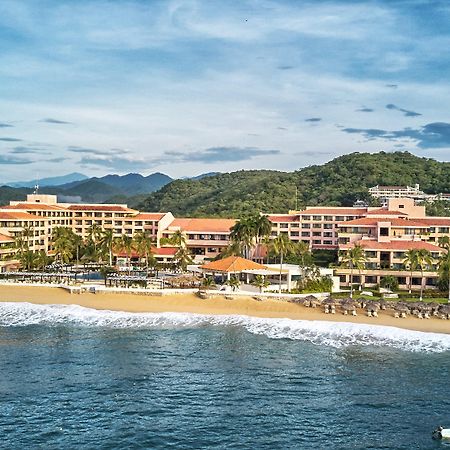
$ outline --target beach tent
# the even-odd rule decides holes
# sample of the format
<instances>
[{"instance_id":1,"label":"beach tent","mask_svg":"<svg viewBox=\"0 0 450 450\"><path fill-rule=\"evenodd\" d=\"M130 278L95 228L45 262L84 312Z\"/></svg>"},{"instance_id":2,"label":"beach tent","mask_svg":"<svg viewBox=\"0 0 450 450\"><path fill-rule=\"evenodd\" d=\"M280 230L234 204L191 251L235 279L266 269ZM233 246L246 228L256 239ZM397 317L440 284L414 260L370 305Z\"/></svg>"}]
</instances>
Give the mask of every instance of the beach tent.
<instances>
[{"instance_id":1,"label":"beach tent","mask_svg":"<svg viewBox=\"0 0 450 450\"><path fill-rule=\"evenodd\" d=\"M223 259L209 262L205 264L200 267L204 273L220 273L226 275L227 279L230 279L230 274L240 274L244 272L255 270L265 270L268 268L263 265L247 259L237 256L230 256Z\"/></svg>"}]
</instances>

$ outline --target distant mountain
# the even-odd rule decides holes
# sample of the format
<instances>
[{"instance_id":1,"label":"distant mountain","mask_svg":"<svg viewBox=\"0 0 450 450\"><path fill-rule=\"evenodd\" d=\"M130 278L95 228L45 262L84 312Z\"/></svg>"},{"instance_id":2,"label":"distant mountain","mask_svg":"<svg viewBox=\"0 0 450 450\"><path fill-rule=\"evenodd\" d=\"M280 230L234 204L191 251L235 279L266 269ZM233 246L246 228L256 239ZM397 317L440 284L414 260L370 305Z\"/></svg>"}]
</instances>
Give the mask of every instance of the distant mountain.
<instances>
[{"instance_id":1,"label":"distant mountain","mask_svg":"<svg viewBox=\"0 0 450 450\"><path fill-rule=\"evenodd\" d=\"M131 173L123 176L115 175L108 175L97 179L98 180L113 187L120 189L125 195L132 195L153 192L159 189L172 181L172 178L162 173L154 173L147 176L143 176L135 173Z\"/></svg>"},{"instance_id":2,"label":"distant mountain","mask_svg":"<svg viewBox=\"0 0 450 450\"><path fill-rule=\"evenodd\" d=\"M108 175L101 177L94 177L78 181L71 182L57 186L43 187L39 192L59 195L61 198L80 197L82 202L100 203L109 202L116 202L119 197L123 203L127 203L127 198L138 195L148 194L159 189L172 181L172 178L162 173L155 173L145 176L135 173L131 173L123 176L117 175Z\"/></svg>"},{"instance_id":3,"label":"distant mountain","mask_svg":"<svg viewBox=\"0 0 450 450\"><path fill-rule=\"evenodd\" d=\"M68 183L81 181L89 178L85 175L80 173L74 172L63 176L51 177L20 182L16 182L8 183L8 186L15 187L26 187L33 188L38 183L40 187L51 186L56 186Z\"/></svg>"},{"instance_id":4,"label":"distant mountain","mask_svg":"<svg viewBox=\"0 0 450 450\"><path fill-rule=\"evenodd\" d=\"M415 156L407 152L396 152L390 153L381 152L373 154L365 153L353 153L336 158L326 164L307 167L293 172L284 172L269 170L254 170L225 173L196 180L190 179L176 180L150 195L136 206L141 210L152 211L171 211L174 215L199 216L221 216L238 217L257 211L284 213L291 209L312 205L351 206L356 199L371 200L367 188L377 185L413 185L420 182L420 188L429 193L450 192L450 163Z\"/></svg>"}]
</instances>

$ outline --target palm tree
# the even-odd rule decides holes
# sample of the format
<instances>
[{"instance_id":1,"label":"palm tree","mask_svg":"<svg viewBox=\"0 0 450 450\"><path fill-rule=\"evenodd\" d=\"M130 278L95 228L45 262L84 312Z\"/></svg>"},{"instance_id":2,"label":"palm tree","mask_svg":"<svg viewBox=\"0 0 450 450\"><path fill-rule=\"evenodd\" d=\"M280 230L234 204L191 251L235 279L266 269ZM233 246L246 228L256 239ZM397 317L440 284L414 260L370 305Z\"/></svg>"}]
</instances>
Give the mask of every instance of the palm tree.
<instances>
[{"instance_id":1,"label":"palm tree","mask_svg":"<svg viewBox=\"0 0 450 450\"><path fill-rule=\"evenodd\" d=\"M128 268L128 272L130 275L131 271L131 255L134 247L134 243L132 237L124 234L123 234L119 237L114 239L114 246L118 252L125 252L126 256L126 264Z\"/></svg>"},{"instance_id":2,"label":"palm tree","mask_svg":"<svg viewBox=\"0 0 450 450\"><path fill-rule=\"evenodd\" d=\"M113 260L113 252L115 240L114 238L114 234L112 229L104 229L100 237L99 243L103 252L109 255L109 266L112 266Z\"/></svg>"},{"instance_id":3,"label":"palm tree","mask_svg":"<svg viewBox=\"0 0 450 450\"><path fill-rule=\"evenodd\" d=\"M254 279L251 283L253 285L259 288L260 292L261 293L262 293L264 288L268 287L270 283L267 281L263 275L256 275Z\"/></svg>"},{"instance_id":4,"label":"palm tree","mask_svg":"<svg viewBox=\"0 0 450 450\"><path fill-rule=\"evenodd\" d=\"M178 267L184 272L187 270L187 266L188 264L192 264L193 262L191 255L189 251L186 247L180 247L174 256L174 258L176 262Z\"/></svg>"},{"instance_id":5,"label":"palm tree","mask_svg":"<svg viewBox=\"0 0 450 450\"><path fill-rule=\"evenodd\" d=\"M254 228L256 241L258 244L266 238L270 236L272 228L272 223L266 215L259 215L259 214L254 217L253 222Z\"/></svg>"},{"instance_id":6,"label":"palm tree","mask_svg":"<svg viewBox=\"0 0 450 450\"><path fill-rule=\"evenodd\" d=\"M275 255L280 257L280 261L279 284L279 293L281 294L282 275L283 261L284 257L292 252L294 247L293 241L292 243L286 233L282 233L269 242L269 251Z\"/></svg>"},{"instance_id":7,"label":"palm tree","mask_svg":"<svg viewBox=\"0 0 450 450\"><path fill-rule=\"evenodd\" d=\"M32 239L34 236L34 230L32 226L30 225L26 225L23 229L21 233L26 242L26 247L28 251L30 247L30 238Z\"/></svg>"},{"instance_id":8,"label":"palm tree","mask_svg":"<svg viewBox=\"0 0 450 450\"><path fill-rule=\"evenodd\" d=\"M202 287L207 290L212 289L216 286L216 284L213 277L206 277L202 279L201 283L201 287Z\"/></svg>"},{"instance_id":9,"label":"palm tree","mask_svg":"<svg viewBox=\"0 0 450 450\"><path fill-rule=\"evenodd\" d=\"M241 247L243 249L244 257L247 258L249 257L250 249L252 246L255 235L255 227L252 219L247 217L248 218L243 218L236 222L234 226L230 230L230 239L232 243L238 243Z\"/></svg>"},{"instance_id":10,"label":"palm tree","mask_svg":"<svg viewBox=\"0 0 450 450\"><path fill-rule=\"evenodd\" d=\"M350 298L353 298L353 275L355 267L360 271L364 268L364 264L366 260L364 249L359 245L354 245L353 247L348 249L343 253L341 255L341 264L343 267L350 268Z\"/></svg>"},{"instance_id":11,"label":"palm tree","mask_svg":"<svg viewBox=\"0 0 450 450\"><path fill-rule=\"evenodd\" d=\"M91 243L92 243L95 256L97 253L97 246L100 242L102 237L102 228L98 225L94 223L88 228L87 233L88 238Z\"/></svg>"},{"instance_id":12,"label":"palm tree","mask_svg":"<svg viewBox=\"0 0 450 450\"><path fill-rule=\"evenodd\" d=\"M442 279L446 279L448 290L448 301L450 304L450 239L448 235L443 237L439 238L439 244L444 250L439 259L439 269L440 275Z\"/></svg>"},{"instance_id":13,"label":"palm tree","mask_svg":"<svg viewBox=\"0 0 450 450\"><path fill-rule=\"evenodd\" d=\"M405 253L405 257L403 261L403 264L410 270L409 285L409 292L411 295L412 289L412 277L413 271L417 269L418 267L417 249L410 249Z\"/></svg>"},{"instance_id":14,"label":"palm tree","mask_svg":"<svg viewBox=\"0 0 450 450\"><path fill-rule=\"evenodd\" d=\"M224 283L229 286L231 287L232 291L234 291L240 288L240 282L238 278L233 276L232 276Z\"/></svg>"},{"instance_id":15,"label":"palm tree","mask_svg":"<svg viewBox=\"0 0 450 450\"><path fill-rule=\"evenodd\" d=\"M184 233L180 230L178 230L174 232L170 238L168 238L166 242L174 246L179 248L187 246L186 245L186 237Z\"/></svg>"},{"instance_id":16,"label":"palm tree","mask_svg":"<svg viewBox=\"0 0 450 450\"><path fill-rule=\"evenodd\" d=\"M431 254L428 250L424 249L419 249L417 252L417 263L421 273L421 283L420 296L419 300L421 301L423 300L424 278L423 273L426 268L428 268L432 267L434 261Z\"/></svg>"},{"instance_id":17,"label":"palm tree","mask_svg":"<svg viewBox=\"0 0 450 450\"><path fill-rule=\"evenodd\" d=\"M149 258L152 253L152 249L153 241L149 235L145 232L139 232L133 237L135 244L135 248L139 256L145 258L145 265L147 272L149 265Z\"/></svg>"}]
</instances>

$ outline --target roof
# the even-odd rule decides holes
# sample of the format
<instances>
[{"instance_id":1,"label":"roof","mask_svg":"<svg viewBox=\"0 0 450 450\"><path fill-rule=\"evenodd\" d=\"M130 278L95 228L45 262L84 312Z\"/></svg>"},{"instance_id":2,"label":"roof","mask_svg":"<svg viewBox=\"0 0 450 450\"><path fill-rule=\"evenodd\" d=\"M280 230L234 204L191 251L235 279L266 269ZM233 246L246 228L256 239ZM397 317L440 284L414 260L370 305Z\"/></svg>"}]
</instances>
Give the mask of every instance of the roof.
<instances>
[{"instance_id":1,"label":"roof","mask_svg":"<svg viewBox=\"0 0 450 450\"><path fill-rule=\"evenodd\" d=\"M339 225L343 227L355 225L362 226L377 226L379 222L385 223L389 223L391 226L396 227L424 228L428 228L429 225L421 221L417 221L401 218L388 218L366 217L345 222Z\"/></svg>"},{"instance_id":2,"label":"roof","mask_svg":"<svg viewBox=\"0 0 450 450\"><path fill-rule=\"evenodd\" d=\"M348 207L350 208L342 207L307 207L305 210L301 211L301 215L319 214L324 215L363 215L367 213L367 208L356 208Z\"/></svg>"},{"instance_id":3,"label":"roof","mask_svg":"<svg viewBox=\"0 0 450 450\"><path fill-rule=\"evenodd\" d=\"M1 208L3 209L22 210L33 210L40 211L44 210L59 211L63 211L67 209L65 208L60 206L44 204L45 203L16 203L18 204L8 205Z\"/></svg>"},{"instance_id":4,"label":"roof","mask_svg":"<svg viewBox=\"0 0 450 450\"><path fill-rule=\"evenodd\" d=\"M412 249L417 249L415 250L423 249L427 250L431 252L442 252L443 249L438 246L425 241L393 240L389 242L381 242L369 240L361 240L356 242L349 245L341 245L340 248L351 248L355 244L360 246L367 250L397 250L406 251Z\"/></svg>"},{"instance_id":5,"label":"roof","mask_svg":"<svg viewBox=\"0 0 450 450\"><path fill-rule=\"evenodd\" d=\"M72 204L66 209L73 211L95 211L118 212L133 212L136 210L131 209L126 206L122 205L110 205L106 204L102 205L96 204Z\"/></svg>"},{"instance_id":6,"label":"roof","mask_svg":"<svg viewBox=\"0 0 450 450\"><path fill-rule=\"evenodd\" d=\"M201 232L209 233L210 232L219 232L226 233L230 232L230 228L235 225L236 219L205 218L178 218L173 220L169 227L169 231L173 228L179 227L182 231Z\"/></svg>"},{"instance_id":7,"label":"roof","mask_svg":"<svg viewBox=\"0 0 450 450\"><path fill-rule=\"evenodd\" d=\"M273 223L292 222L299 221L299 215L267 215L268 219Z\"/></svg>"},{"instance_id":8,"label":"roof","mask_svg":"<svg viewBox=\"0 0 450 450\"><path fill-rule=\"evenodd\" d=\"M161 247L159 248L155 247L151 247L151 251L152 253L155 257L162 256L173 256L177 253L178 249L179 248L173 247ZM120 251L118 252L114 252L114 255L120 257L128 257L127 253L124 251ZM139 255L134 249L131 253L131 258L143 257L143 255Z\"/></svg>"},{"instance_id":9,"label":"roof","mask_svg":"<svg viewBox=\"0 0 450 450\"><path fill-rule=\"evenodd\" d=\"M26 212L16 211L1 211L0 209L0 220L37 220L37 219L41 220L44 218L38 218L34 215L30 214Z\"/></svg>"},{"instance_id":10,"label":"roof","mask_svg":"<svg viewBox=\"0 0 450 450\"><path fill-rule=\"evenodd\" d=\"M411 188L408 186L404 186L386 185L378 185L369 189L380 189L397 190L402 189L400 190Z\"/></svg>"},{"instance_id":11,"label":"roof","mask_svg":"<svg viewBox=\"0 0 450 450\"><path fill-rule=\"evenodd\" d=\"M133 219L140 220L147 220L158 221L162 219L166 214L167 213L138 213L137 215L133 216Z\"/></svg>"},{"instance_id":12,"label":"roof","mask_svg":"<svg viewBox=\"0 0 450 450\"><path fill-rule=\"evenodd\" d=\"M10 236L5 235L0 233L0 242L14 242L14 238Z\"/></svg>"},{"instance_id":13,"label":"roof","mask_svg":"<svg viewBox=\"0 0 450 450\"><path fill-rule=\"evenodd\" d=\"M450 227L450 218L446 217L428 217L426 218L420 219L420 221L426 223L428 227L429 226L445 226Z\"/></svg>"},{"instance_id":14,"label":"roof","mask_svg":"<svg viewBox=\"0 0 450 450\"><path fill-rule=\"evenodd\" d=\"M409 215L403 212L387 210L387 209L380 208L378 209L372 210L367 212L367 215L387 215L406 216Z\"/></svg>"},{"instance_id":15,"label":"roof","mask_svg":"<svg viewBox=\"0 0 450 450\"><path fill-rule=\"evenodd\" d=\"M207 270L221 272L233 273L240 272L247 270L258 270L267 269L267 267L263 265L254 262L237 256L230 256L223 259L209 262L201 266L202 269Z\"/></svg>"}]
</instances>

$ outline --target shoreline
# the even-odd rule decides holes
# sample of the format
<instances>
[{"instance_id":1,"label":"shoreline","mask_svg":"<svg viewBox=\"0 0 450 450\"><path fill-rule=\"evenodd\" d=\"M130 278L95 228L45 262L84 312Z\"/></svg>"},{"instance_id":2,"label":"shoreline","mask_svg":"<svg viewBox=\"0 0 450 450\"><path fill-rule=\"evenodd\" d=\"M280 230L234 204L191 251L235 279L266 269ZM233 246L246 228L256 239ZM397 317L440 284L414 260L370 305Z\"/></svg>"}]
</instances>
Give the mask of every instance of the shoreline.
<instances>
[{"instance_id":1,"label":"shoreline","mask_svg":"<svg viewBox=\"0 0 450 450\"><path fill-rule=\"evenodd\" d=\"M248 296L243 296L226 299L222 296L209 299L201 299L192 293L157 296L138 295L131 293L114 293L104 292L96 294L90 293L72 294L62 288L51 287L0 285L0 302L29 303L43 305L59 304L64 305L77 305L98 310L120 311L135 313L159 313L174 312L210 315L242 315L261 318L285 318L297 320L320 321L377 325L393 327L424 332L450 334L450 320L444 320L439 318L421 319L409 316L405 318L394 318L391 311L380 311L378 317L368 317L360 310L357 316L344 315L338 311L335 315L323 313L322 308L309 308L284 301L271 299L258 301Z\"/></svg>"}]
</instances>

